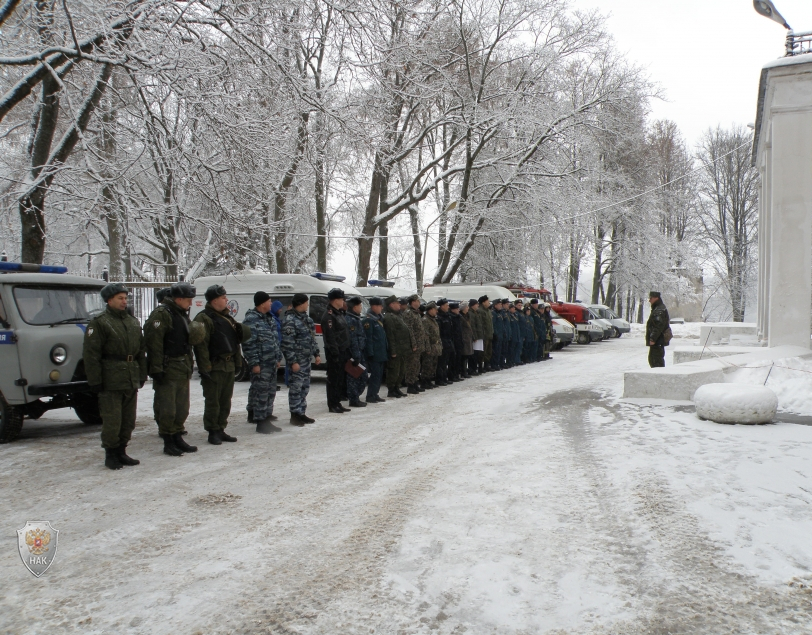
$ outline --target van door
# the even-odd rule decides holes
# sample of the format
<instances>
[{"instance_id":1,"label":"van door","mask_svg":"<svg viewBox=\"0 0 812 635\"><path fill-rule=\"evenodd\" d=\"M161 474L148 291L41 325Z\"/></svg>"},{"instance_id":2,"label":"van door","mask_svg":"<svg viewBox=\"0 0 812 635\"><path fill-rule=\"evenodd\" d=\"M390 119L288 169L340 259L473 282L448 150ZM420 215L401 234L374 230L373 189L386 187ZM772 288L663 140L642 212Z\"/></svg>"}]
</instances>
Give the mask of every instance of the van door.
<instances>
[{"instance_id":1,"label":"van door","mask_svg":"<svg viewBox=\"0 0 812 635\"><path fill-rule=\"evenodd\" d=\"M2 295L2 289L0 289L0 392L6 401L12 405L19 405L25 403L25 392L23 387L14 383L22 376L21 371L15 331L10 323Z\"/></svg>"},{"instance_id":2,"label":"van door","mask_svg":"<svg viewBox=\"0 0 812 635\"><path fill-rule=\"evenodd\" d=\"M327 310L329 302L326 295L309 295L309 315L315 324L316 340L323 363L326 358L324 351L324 345L321 324L322 319Z\"/></svg>"}]
</instances>

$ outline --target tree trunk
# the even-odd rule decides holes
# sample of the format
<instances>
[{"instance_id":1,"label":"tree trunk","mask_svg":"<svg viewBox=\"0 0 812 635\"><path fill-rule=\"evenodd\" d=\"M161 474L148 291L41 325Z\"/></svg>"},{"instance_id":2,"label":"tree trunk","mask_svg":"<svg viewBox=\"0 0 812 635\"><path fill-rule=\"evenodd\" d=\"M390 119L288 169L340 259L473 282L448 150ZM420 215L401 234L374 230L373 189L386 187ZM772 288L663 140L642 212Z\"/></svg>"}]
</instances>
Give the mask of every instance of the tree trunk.
<instances>
[{"instance_id":1,"label":"tree trunk","mask_svg":"<svg viewBox=\"0 0 812 635\"><path fill-rule=\"evenodd\" d=\"M307 127L309 119L309 113L303 111L300 115L297 130L297 143L293 159L274 194L274 224L277 231L275 238L275 260L277 273L289 273L289 256L285 231L278 232L283 226L285 219L287 196L292 185L305 149L308 135Z\"/></svg>"},{"instance_id":2,"label":"tree trunk","mask_svg":"<svg viewBox=\"0 0 812 635\"><path fill-rule=\"evenodd\" d=\"M380 153L376 153L373 173L371 179L368 201L365 209L363 226L358 241L358 264L356 286L367 286L367 281L370 277L372 250L376 226L373 221L377 213L381 196L381 189L383 174L382 158Z\"/></svg>"},{"instance_id":3,"label":"tree trunk","mask_svg":"<svg viewBox=\"0 0 812 635\"><path fill-rule=\"evenodd\" d=\"M409 210L411 230L413 235L414 256L417 288L418 294L422 294L424 280L423 279L423 250L420 233L418 211L414 206L410 206Z\"/></svg>"},{"instance_id":4,"label":"tree trunk","mask_svg":"<svg viewBox=\"0 0 812 635\"><path fill-rule=\"evenodd\" d=\"M315 172L315 183L314 188L316 220L316 241L317 271L328 272L327 249L327 236L326 209L327 191L325 173L325 156L322 135L322 114L317 114L317 126L314 168Z\"/></svg>"}]
</instances>

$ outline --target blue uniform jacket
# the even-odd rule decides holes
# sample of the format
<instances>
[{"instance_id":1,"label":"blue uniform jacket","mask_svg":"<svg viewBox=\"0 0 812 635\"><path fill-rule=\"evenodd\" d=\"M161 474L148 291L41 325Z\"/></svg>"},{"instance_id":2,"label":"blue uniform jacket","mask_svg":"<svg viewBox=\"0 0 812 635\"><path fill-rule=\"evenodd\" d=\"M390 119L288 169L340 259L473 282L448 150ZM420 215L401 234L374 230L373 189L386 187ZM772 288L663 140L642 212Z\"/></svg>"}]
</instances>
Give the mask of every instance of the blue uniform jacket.
<instances>
[{"instance_id":1,"label":"blue uniform jacket","mask_svg":"<svg viewBox=\"0 0 812 635\"><path fill-rule=\"evenodd\" d=\"M249 368L256 366L273 366L282 361L282 354L278 337L276 321L270 313L263 314L255 309L251 309L246 312L243 323L251 327L251 337L242 344L243 356Z\"/></svg>"},{"instance_id":2,"label":"blue uniform jacket","mask_svg":"<svg viewBox=\"0 0 812 635\"><path fill-rule=\"evenodd\" d=\"M362 321L365 337L365 359L369 361L380 362L384 362L388 361L388 346L386 333L382 321L382 316L377 316L370 310Z\"/></svg>"}]
</instances>

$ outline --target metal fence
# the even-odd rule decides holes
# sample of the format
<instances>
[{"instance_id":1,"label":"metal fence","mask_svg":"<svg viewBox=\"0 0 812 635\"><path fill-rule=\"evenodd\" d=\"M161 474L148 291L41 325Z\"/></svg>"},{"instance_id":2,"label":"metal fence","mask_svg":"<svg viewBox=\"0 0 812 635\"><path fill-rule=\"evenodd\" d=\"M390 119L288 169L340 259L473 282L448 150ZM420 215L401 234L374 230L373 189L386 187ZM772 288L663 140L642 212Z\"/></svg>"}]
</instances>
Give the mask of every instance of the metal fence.
<instances>
[{"instance_id":1,"label":"metal fence","mask_svg":"<svg viewBox=\"0 0 812 635\"><path fill-rule=\"evenodd\" d=\"M812 53L812 32L797 33L791 32L787 35L786 44L786 56L795 56L805 54Z\"/></svg>"}]
</instances>

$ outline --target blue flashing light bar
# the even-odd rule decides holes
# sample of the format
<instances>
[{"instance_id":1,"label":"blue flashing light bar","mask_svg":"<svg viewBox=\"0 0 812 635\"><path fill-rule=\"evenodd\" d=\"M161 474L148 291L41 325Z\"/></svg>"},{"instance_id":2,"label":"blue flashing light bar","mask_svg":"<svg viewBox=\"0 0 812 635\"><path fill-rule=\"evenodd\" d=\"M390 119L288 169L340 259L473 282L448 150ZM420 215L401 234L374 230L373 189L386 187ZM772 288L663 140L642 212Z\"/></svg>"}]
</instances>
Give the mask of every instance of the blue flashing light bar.
<instances>
[{"instance_id":1,"label":"blue flashing light bar","mask_svg":"<svg viewBox=\"0 0 812 635\"><path fill-rule=\"evenodd\" d=\"M0 271L31 273L44 273L63 274L68 271L67 267L60 266L42 265L28 263L0 262Z\"/></svg>"},{"instance_id":2,"label":"blue flashing light bar","mask_svg":"<svg viewBox=\"0 0 812 635\"><path fill-rule=\"evenodd\" d=\"M381 280L367 280L367 285L374 287L382 287L391 288L395 286L395 284L393 281Z\"/></svg>"},{"instance_id":3,"label":"blue flashing light bar","mask_svg":"<svg viewBox=\"0 0 812 635\"><path fill-rule=\"evenodd\" d=\"M323 273L321 272L315 272L310 275L313 277L323 281L327 281L344 282L347 277L336 275Z\"/></svg>"}]
</instances>

